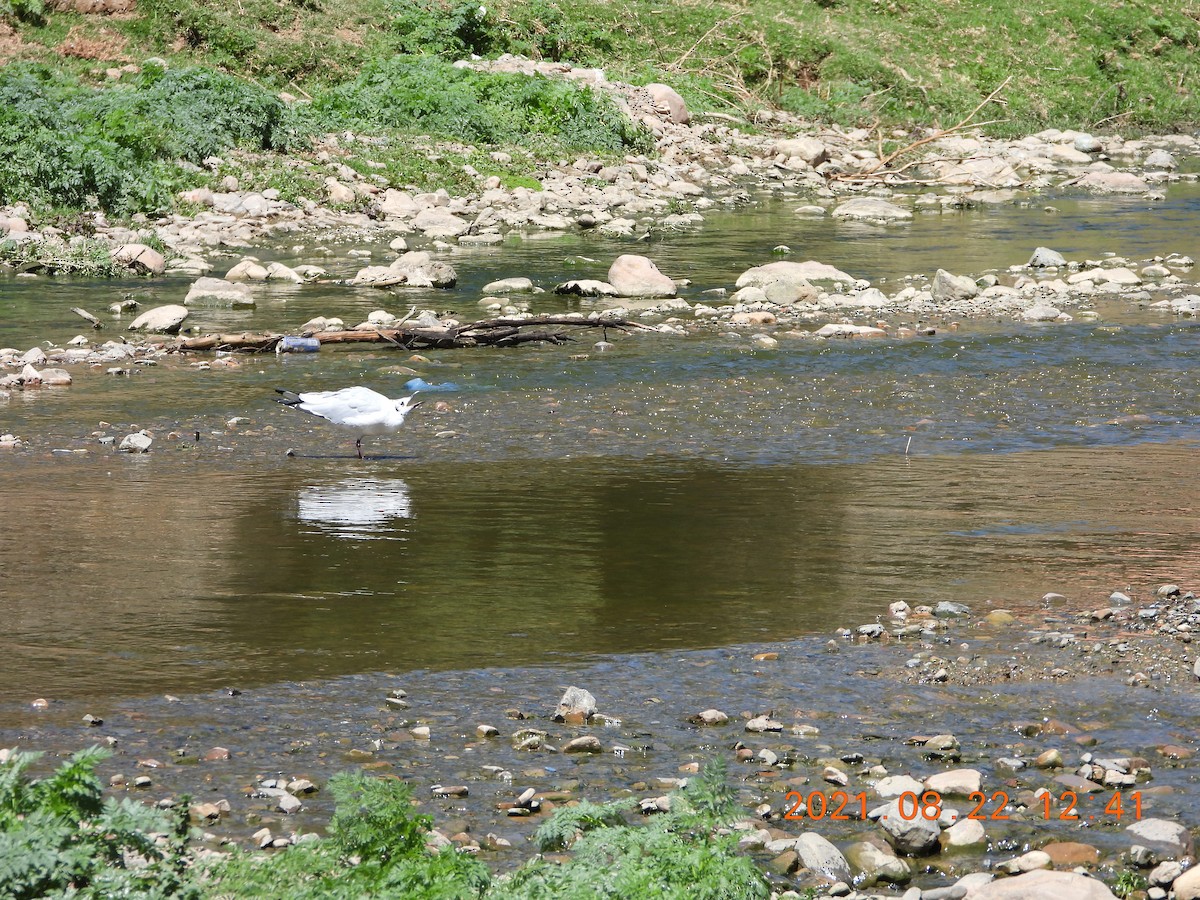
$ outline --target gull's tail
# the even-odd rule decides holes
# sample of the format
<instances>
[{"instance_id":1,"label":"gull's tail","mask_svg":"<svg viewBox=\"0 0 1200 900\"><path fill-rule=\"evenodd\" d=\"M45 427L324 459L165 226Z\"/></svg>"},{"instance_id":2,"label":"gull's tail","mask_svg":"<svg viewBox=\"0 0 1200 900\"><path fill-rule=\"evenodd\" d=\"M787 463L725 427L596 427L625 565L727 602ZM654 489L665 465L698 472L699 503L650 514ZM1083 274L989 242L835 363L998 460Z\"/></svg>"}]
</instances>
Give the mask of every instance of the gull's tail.
<instances>
[{"instance_id":1,"label":"gull's tail","mask_svg":"<svg viewBox=\"0 0 1200 900\"><path fill-rule=\"evenodd\" d=\"M276 392L283 396L277 398L277 402L293 407L297 406L302 402L299 394L295 392L283 389L275 388Z\"/></svg>"}]
</instances>

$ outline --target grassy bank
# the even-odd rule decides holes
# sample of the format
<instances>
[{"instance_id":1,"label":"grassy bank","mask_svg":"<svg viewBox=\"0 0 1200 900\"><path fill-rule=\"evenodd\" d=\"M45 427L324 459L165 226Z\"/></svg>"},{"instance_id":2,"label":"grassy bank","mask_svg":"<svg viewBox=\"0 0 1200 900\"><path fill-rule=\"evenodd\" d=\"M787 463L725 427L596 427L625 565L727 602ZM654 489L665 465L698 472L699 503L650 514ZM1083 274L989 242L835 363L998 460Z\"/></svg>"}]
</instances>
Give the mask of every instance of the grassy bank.
<instances>
[{"instance_id":1,"label":"grassy bank","mask_svg":"<svg viewBox=\"0 0 1200 900\"><path fill-rule=\"evenodd\" d=\"M677 86L693 108L739 113L767 106L842 125L906 128L958 122L1011 74L992 133L1012 135L1053 127L1136 132L1177 130L1199 123L1200 25L1191 0L1097 4L1083 0L1043 0L998 4L975 0L759 0L751 3L630 0L501 0L486 4L441 0L140 0L119 15L88 15L59 10L46 0L0 0L0 58L43 65L4 76L5 113L0 117L0 151L23 162L0 180L0 202L31 198L46 205L85 206L90 197L117 211L161 209L173 189L211 176L183 165L239 148L277 157L252 164L263 180L300 192L320 183L317 174L278 162L279 154L302 155L315 132L344 129L380 136L399 149L384 162L390 180L456 180L463 164L486 160L479 148L516 146L538 156L571 151L614 153L645 145L645 139L586 91L563 85L529 87L444 68L439 61L510 53L605 68L610 77L641 83L659 79ZM417 134L462 138L461 159L405 163ZM210 130L199 126L213 111L196 98L214 100L222 112ZM61 175L37 171L58 158L72 161ZM286 107L274 95L283 90L312 104ZM113 84L110 72L124 65L143 68ZM143 64L153 56L168 62L167 75ZM528 175L519 159L500 175ZM121 185L118 172L140 173L133 185ZM29 108L30 77L40 106Z\"/></svg>"},{"instance_id":2,"label":"grassy bank","mask_svg":"<svg viewBox=\"0 0 1200 900\"><path fill-rule=\"evenodd\" d=\"M632 800L599 805L585 802L560 808L539 827L531 852L567 852L552 865L537 857L506 877L496 879L482 862L449 846L437 853L427 847L432 819L415 811L409 786L398 780L343 772L328 784L338 804L327 837L304 841L270 854L236 852L198 857L190 850L187 798L173 810L154 809L129 799L106 798L94 768L108 753L95 747L77 754L47 777L31 777L37 754L14 753L0 765L0 900L51 897L233 898L270 896L296 898L418 897L427 900L534 900L538 898L621 898L657 896L693 900L753 900L769 896L768 881L749 858L736 854L736 838L715 831L739 812L722 765L710 764L687 791L675 794L670 811L641 824L632 817Z\"/></svg>"}]
</instances>

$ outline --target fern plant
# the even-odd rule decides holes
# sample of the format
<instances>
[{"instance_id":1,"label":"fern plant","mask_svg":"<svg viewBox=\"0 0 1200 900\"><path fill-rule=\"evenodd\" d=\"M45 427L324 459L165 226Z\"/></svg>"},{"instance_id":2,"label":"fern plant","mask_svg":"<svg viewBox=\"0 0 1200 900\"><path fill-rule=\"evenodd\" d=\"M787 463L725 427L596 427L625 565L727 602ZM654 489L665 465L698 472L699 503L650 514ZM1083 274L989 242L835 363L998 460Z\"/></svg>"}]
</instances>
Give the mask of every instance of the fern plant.
<instances>
[{"instance_id":1,"label":"fern plant","mask_svg":"<svg viewBox=\"0 0 1200 900\"><path fill-rule=\"evenodd\" d=\"M127 800L104 799L101 784L94 770L111 753L94 746L73 755L46 778L31 778L29 772L41 754L15 752L0 768L0 899L23 900L68 891L77 896L112 897L199 897L199 891L187 880L185 852L187 832L186 811L176 816ZM137 857L143 864L131 869L127 861Z\"/></svg>"}]
</instances>

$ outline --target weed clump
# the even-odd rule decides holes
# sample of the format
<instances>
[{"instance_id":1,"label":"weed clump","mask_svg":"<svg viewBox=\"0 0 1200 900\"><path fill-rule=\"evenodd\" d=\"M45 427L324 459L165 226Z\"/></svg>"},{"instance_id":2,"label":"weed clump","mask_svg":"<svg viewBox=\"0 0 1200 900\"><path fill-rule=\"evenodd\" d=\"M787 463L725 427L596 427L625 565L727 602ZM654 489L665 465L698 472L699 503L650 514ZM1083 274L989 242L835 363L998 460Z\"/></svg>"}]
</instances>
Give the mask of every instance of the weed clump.
<instances>
[{"instance_id":1,"label":"weed clump","mask_svg":"<svg viewBox=\"0 0 1200 900\"><path fill-rule=\"evenodd\" d=\"M623 115L609 97L583 86L552 78L479 72L431 57L398 57L373 61L354 81L329 89L314 100L314 112L328 128L388 129L442 136L473 142L503 145L557 145L565 148L612 152L648 147L649 136Z\"/></svg>"},{"instance_id":2,"label":"weed clump","mask_svg":"<svg viewBox=\"0 0 1200 900\"><path fill-rule=\"evenodd\" d=\"M0 69L0 156L8 161L0 170L0 203L27 202L43 207L102 208L123 214L169 207L173 191L194 180L180 162L195 166L206 158L239 146L262 151L284 150L294 143L301 131L299 122L279 99L262 89L224 73L193 67L167 71L151 65L133 83L101 89L92 88L65 74L38 64L11 64Z\"/></svg>"}]
</instances>

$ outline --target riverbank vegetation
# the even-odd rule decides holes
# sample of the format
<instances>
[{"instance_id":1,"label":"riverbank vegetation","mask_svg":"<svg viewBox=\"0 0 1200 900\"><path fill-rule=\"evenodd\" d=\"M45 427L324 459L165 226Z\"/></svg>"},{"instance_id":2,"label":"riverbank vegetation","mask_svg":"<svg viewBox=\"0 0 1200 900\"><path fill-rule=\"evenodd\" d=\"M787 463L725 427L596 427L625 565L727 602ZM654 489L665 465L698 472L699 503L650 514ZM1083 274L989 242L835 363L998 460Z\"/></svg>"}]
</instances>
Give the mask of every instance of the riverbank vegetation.
<instances>
[{"instance_id":1,"label":"riverbank vegetation","mask_svg":"<svg viewBox=\"0 0 1200 900\"><path fill-rule=\"evenodd\" d=\"M100 208L124 215L170 209L182 188L216 184L231 173L252 189L277 188L286 199L319 195L326 169L312 164L315 139L326 132L348 132L369 143L378 175L396 186L466 188L476 186L463 169L532 184L539 160L583 152L604 155L649 149L649 135L622 116L608 98L576 84L452 68L451 61L473 55L489 58L505 53L604 68L610 79L673 84L696 112L719 112L751 122L756 111L771 108L846 126L910 129L959 122L1010 75L999 104L985 111L992 133L1014 135L1048 127L1169 132L1200 122L1200 99L1193 90L1200 74L1200 24L1187 0L1096 5L1084 0L1038 0L1025 4L944 3L939 0L822 0L651 4L648 0L601 0L476 3L459 0L113 0L87 5L112 14L81 14L70 1L2 0L0 21L0 153L11 162L0 173L0 203L31 202L38 210ZM450 146L430 148L427 135ZM366 165L352 152L347 165Z\"/></svg>"},{"instance_id":2,"label":"riverbank vegetation","mask_svg":"<svg viewBox=\"0 0 1200 900\"><path fill-rule=\"evenodd\" d=\"M55 896L180 898L285 896L295 898L421 897L426 900L671 897L705 900L767 898L768 881L749 858L736 854L736 838L716 832L739 812L722 763L710 763L688 789L671 796L670 810L641 824L632 818L633 801L616 801L601 805L584 802L556 810L538 829L531 852L570 851L551 864L539 856L509 875L496 878L482 862L449 846L439 851L428 848L432 818L415 811L410 788L401 780L344 772L328 784L338 806L325 838L313 835L282 851L197 854L188 841L187 797L171 810L152 808L129 799L106 798L94 768L110 753L96 747L76 754L49 775L34 778L30 773L40 755L13 751L0 766L0 899L5 900Z\"/></svg>"}]
</instances>

